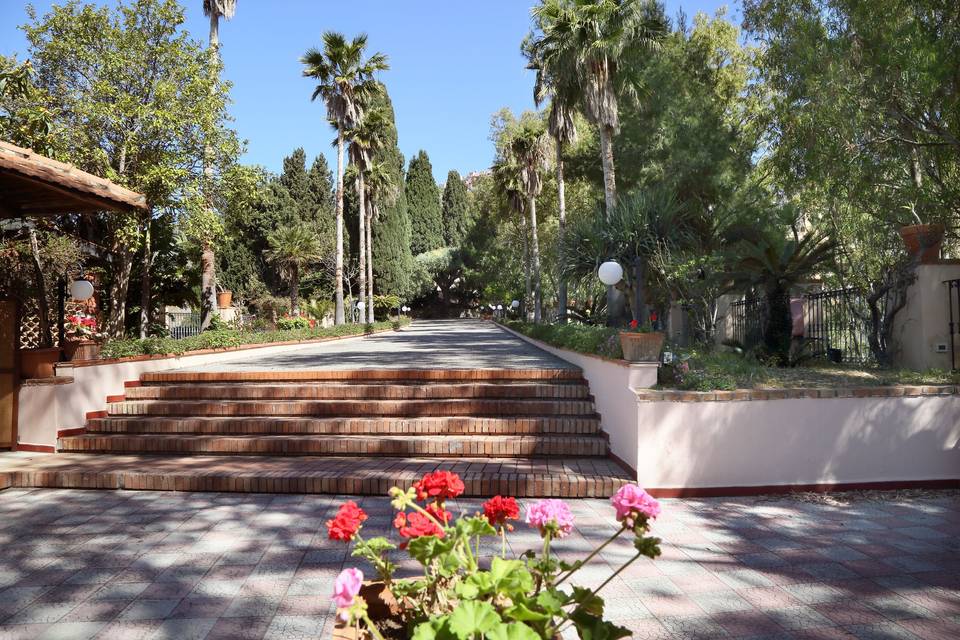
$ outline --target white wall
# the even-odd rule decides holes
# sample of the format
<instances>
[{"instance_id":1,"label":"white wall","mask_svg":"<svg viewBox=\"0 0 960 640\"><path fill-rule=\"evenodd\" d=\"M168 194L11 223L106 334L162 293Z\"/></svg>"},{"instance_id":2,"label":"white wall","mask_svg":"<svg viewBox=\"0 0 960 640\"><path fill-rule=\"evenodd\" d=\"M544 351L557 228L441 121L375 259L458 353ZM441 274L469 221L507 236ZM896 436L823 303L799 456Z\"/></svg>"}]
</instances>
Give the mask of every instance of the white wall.
<instances>
[{"instance_id":1,"label":"white wall","mask_svg":"<svg viewBox=\"0 0 960 640\"><path fill-rule=\"evenodd\" d=\"M821 484L960 479L960 395L938 396L867 398L833 398L708 402L643 401L635 405L638 416L638 483L647 488L741 487L801 484Z\"/></svg>"}]
</instances>

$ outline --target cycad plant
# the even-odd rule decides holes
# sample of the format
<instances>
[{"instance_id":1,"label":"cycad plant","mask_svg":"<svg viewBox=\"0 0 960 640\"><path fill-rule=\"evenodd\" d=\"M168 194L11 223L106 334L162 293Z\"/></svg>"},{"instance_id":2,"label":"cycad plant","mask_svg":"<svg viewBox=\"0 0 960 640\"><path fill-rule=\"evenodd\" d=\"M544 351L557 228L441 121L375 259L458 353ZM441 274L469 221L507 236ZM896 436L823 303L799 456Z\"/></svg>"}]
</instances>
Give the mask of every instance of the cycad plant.
<instances>
[{"instance_id":1,"label":"cycad plant","mask_svg":"<svg viewBox=\"0 0 960 640\"><path fill-rule=\"evenodd\" d=\"M291 315L295 316L299 314L299 284L302 270L308 265L321 259L323 255L322 243L317 235L313 230L301 225L291 224L277 229L268 235L268 244L267 259L278 267L282 278L290 284L290 303Z\"/></svg>"},{"instance_id":2,"label":"cycad plant","mask_svg":"<svg viewBox=\"0 0 960 640\"><path fill-rule=\"evenodd\" d=\"M792 317L790 307L790 293L793 288L816 273L825 262L832 258L836 243L822 232L812 231L802 235L788 235L780 226L773 226L742 233L742 239L732 247L736 253L732 260L731 280L740 288L753 288L759 290L765 299L766 315L763 321L763 340L766 351L781 367L791 363Z\"/></svg>"},{"instance_id":3,"label":"cycad plant","mask_svg":"<svg viewBox=\"0 0 960 640\"><path fill-rule=\"evenodd\" d=\"M323 34L323 49L309 49L301 60L305 67L302 75L317 80L317 85L312 95L312 99L322 98L326 105L328 121L337 129L337 139L336 234L335 293L335 324L341 324L345 321L343 290L343 215L344 153L347 130L355 126L361 120L363 105L369 104L372 97L382 91L382 87L375 77L376 72L389 69L386 56L377 52L368 58L364 57L368 37L363 33L349 42L343 34L329 31Z\"/></svg>"}]
</instances>

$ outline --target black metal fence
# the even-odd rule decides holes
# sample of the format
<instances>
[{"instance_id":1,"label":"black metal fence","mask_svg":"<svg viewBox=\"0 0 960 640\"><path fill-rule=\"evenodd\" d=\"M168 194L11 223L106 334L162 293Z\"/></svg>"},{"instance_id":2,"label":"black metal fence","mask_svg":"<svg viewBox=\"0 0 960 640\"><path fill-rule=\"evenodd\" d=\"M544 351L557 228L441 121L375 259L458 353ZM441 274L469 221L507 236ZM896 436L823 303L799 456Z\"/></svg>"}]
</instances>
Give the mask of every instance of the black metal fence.
<instances>
[{"instance_id":1,"label":"black metal fence","mask_svg":"<svg viewBox=\"0 0 960 640\"><path fill-rule=\"evenodd\" d=\"M873 361L868 339L870 312L864 296L855 289L835 289L805 295L802 299L802 310L797 308L795 297L790 305L793 314L802 313L803 353L810 356L823 357L838 363L865 364ZM761 343L768 318L767 301L763 298L750 298L732 303L730 307L730 340L746 349L754 348ZM794 317L795 335L800 335L799 319ZM955 325L960 331L960 310Z\"/></svg>"},{"instance_id":2,"label":"black metal fence","mask_svg":"<svg viewBox=\"0 0 960 640\"><path fill-rule=\"evenodd\" d=\"M179 339L199 334L201 331L201 315L199 311L189 311L185 312L166 312L166 326L172 338Z\"/></svg>"},{"instance_id":3,"label":"black metal fence","mask_svg":"<svg viewBox=\"0 0 960 640\"><path fill-rule=\"evenodd\" d=\"M958 360L960 348L960 318L960 279L951 279L943 282L947 287L947 304L949 311L949 332L951 363L952 370L960 370L960 360Z\"/></svg>"}]
</instances>

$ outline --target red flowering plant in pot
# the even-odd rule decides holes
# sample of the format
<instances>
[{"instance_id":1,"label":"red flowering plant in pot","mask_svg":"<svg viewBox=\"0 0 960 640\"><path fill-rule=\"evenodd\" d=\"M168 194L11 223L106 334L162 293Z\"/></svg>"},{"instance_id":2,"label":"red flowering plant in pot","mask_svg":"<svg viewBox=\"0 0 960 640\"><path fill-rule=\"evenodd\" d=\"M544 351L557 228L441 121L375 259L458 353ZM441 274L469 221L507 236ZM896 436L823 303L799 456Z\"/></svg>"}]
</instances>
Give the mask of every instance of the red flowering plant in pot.
<instances>
[{"instance_id":1,"label":"red flowering plant in pot","mask_svg":"<svg viewBox=\"0 0 960 640\"><path fill-rule=\"evenodd\" d=\"M95 359L99 357L100 345L105 337L99 332L96 317L80 313L64 317L65 342L63 348L67 360L82 360Z\"/></svg>"},{"instance_id":2,"label":"red flowering plant in pot","mask_svg":"<svg viewBox=\"0 0 960 640\"><path fill-rule=\"evenodd\" d=\"M625 485L611 498L618 527L610 537L582 559L569 563L557 555L556 548L574 529L575 517L563 500L546 499L527 505L525 522L540 533L542 546L509 559L507 537L521 517L521 507L513 497L495 496L484 503L480 512L451 514L446 501L462 494L465 486L455 473L440 471L429 474L406 490L395 486L389 493L396 514L393 524L401 540L399 547L420 564L423 574L412 578L396 578L388 555L398 547L385 538L364 539L359 532L367 515L352 502L347 502L327 525L331 539L353 541L353 556L369 560L380 581L367 583L360 568L346 568L337 579L333 597L338 607L337 638L413 638L417 640L466 640L477 638L528 640L557 638L570 629L583 638L618 638L630 636L630 631L604 619L604 604L599 592L622 570L641 557L655 558L660 555L659 539L649 535L651 522L661 513L659 503L636 485ZM575 586L575 574L618 537L630 535L635 553L595 589ZM482 557L481 539L500 537L499 554L492 550L490 558Z\"/></svg>"},{"instance_id":3,"label":"red flowering plant in pot","mask_svg":"<svg viewBox=\"0 0 960 640\"><path fill-rule=\"evenodd\" d=\"M629 324L629 329L619 333L624 359L633 362L658 362L665 338L664 332L654 331L651 323L640 324L635 318ZM651 315L651 322L656 322L656 315Z\"/></svg>"}]
</instances>

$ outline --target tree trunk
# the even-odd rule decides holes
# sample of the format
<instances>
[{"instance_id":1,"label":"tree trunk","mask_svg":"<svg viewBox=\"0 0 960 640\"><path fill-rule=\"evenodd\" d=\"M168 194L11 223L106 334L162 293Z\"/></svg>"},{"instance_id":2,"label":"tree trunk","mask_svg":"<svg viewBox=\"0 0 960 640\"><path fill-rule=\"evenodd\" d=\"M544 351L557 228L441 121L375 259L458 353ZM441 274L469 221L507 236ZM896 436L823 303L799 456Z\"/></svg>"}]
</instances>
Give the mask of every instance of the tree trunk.
<instances>
[{"instance_id":1,"label":"tree trunk","mask_svg":"<svg viewBox=\"0 0 960 640\"><path fill-rule=\"evenodd\" d=\"M337 173L335 214L336 224L335 288L335 325L344 325L343 263L343 204L344 195L343 184L344 138L342 130L338 129L337 144Z\"/></svg>"},{"instance_id":2,"label":"tree trunk","mask_svg":"<svg viewBox=\"0 0 960 640\"><path fill-rule=\"evenodd\" d=\"M37 289L37 311L40 328L40 346L46 348L52 347L53 343L49 317L49 310L45 283L43 274L42 265L36 231L32 226L29 233L34 272Z\"/></svg>"},{"instance_id":3,"label":"tree trunk","mask_svg":"<svg viewBox=\"0 0 960 640\"><path fill-rule=\"evenodd\" d=\"M294 264L291 269L291 287L290 291L291 307L291 316L295 317L299 316L299 265Z\"/></svg>"},{"instance_id":4,"label":"tree trunk","mask_svg":"<svg viewBox=\"0 0 960 640\"><path fill-rule=\"evenodd\" d=\"M371 323L375 322L374 303L373 265L372 244L372 227L373 217L372 213L373 207L371 203L368 207L366 226L367 242L367 288L368 316Z\"/></svg>"},{"instance_id":5,"label":"tree trunk","mask_svg":"<svg viewBox=\"0 0 960 640\"><path fill-rule=\"evenodd\" d=\"M201 255L201 305L202 313L201 330L206 330L209 326L217 310L216 300L215 255L210 241L206 240L203 245Z\"/></svg>"},{"instance_id":6,"label":"tree trunk","mask_svg":"<svg viewBox=\"0 0 960 640\"><path fill-rule=\"evenodd\" d=\"M534 323L540 323L542 318L542 296L540 272L540 261L536 209L536 199L530 196L529 203L531 230L531 253L533 277L534 313Z\"/></svg>"},{"instance_id":7,"label":"tree trunk","mask_svg":"<svg viewBox=\"0 0 960 640\"><path fill-rule=\"evenodd\" d=\"M558 199L558 218L559 222L558 231L558 263L563 265L563 251L565 235L566 217L564 170L562 150L562 144L558 138L556 142L556 168ZM565 279L558 273L558 322L562 324L567 322L567 285Z\"/></svg>"},{"instance_id":8,"label":"tree trunk","mask_svg":"<svg viewBox=\"0 0 960 640\"><path fill-rule=\"evenodd\" d=\"M525 293L522 308L522 312L525 322L530 320L528 312L528 305L532 297L532 286L530 260L529 235L526 228L527 226L526 218L521 215L521 230L523 238L523 256L525 280Z\"/></svg>"},{"instance_id":9,"label":"tree trunk","mask_svg":"<svg viewBox=\"0 0 960 640\"><path fill-rule=\"evenodd\" d=\"M616 204L616 184L614 163L613 142L613 131L609 126L600 125L599 131L601 146L601 156L603 175L605 207L608 219L612 210Z\"/></svg>"},{"instance_id":10,"label":"tree trunk","mask_svg":"<svg viewBox=\"0 0 960 640\"><path fill-rule=\"evenodd\" d=\"M359 170L356 184L358 199L359 251L359 304L358 308L359 312L359 320L360 324L366 324L367 320L367 307L366 303L367 291L367 270L366 259L367 255L366 244L365 183L362 170Z\"/></svg>"},{"instance_id":11,"label":"tree trunk","mask_svg":"<svg viewBox=\"0 0 960 640\"><path fill-rule=\"evenodd\" d=\"M211 11L209 17L210 21L209 36L209 45L212 51L216 54L219 47L219 14L215 11Z\"/></svg>"},{"instance_id":12,"label":"tree trunk","mask_svg":"<svg viewBox=\"0 0 960 640\"><path fill-rule=\"evenodd\" d=\"M125 247L113 247L112 253L116 260L113 271L114 277L109 290L108 298L111 302L110 311L108 315L105 330L107 336L118 339L123 337L125 333L125 316L127 296L134 253Z\"/></svg>"},{"instance_id":13,"label":"tree trunk","mask_svg":"<svg viewBox=\"0 0 960 640\"><path fill-rule=\"evenodd\" d=\"M151 236L151 216L149 212L146 215L143 238L144 246L144 253L141 277L141 306L140 329L140 339L146 338L148 334L151 314L151 269L153 257L152 253Z\"/></svg>"}]
</instances>

